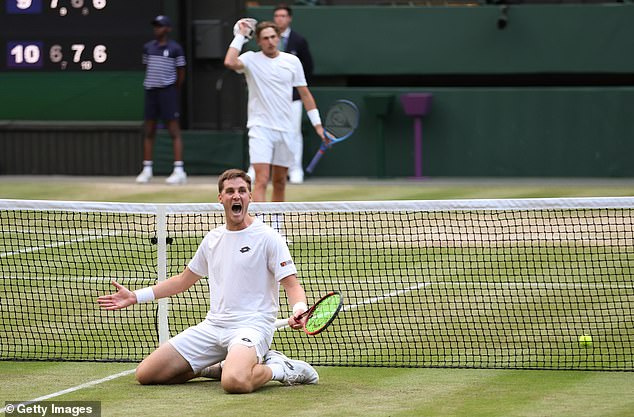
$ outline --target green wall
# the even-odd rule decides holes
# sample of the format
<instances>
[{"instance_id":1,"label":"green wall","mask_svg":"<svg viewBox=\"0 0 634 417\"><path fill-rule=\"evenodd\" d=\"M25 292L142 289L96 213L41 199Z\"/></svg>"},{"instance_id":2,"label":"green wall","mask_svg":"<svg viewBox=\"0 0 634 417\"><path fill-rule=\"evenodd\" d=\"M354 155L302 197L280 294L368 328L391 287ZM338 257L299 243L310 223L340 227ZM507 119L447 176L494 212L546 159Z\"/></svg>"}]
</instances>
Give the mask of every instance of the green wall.
<instances>
[{"instance_id":1,"label":"green wall","mask_svg":"<svg viewBox=\"0 0 634 417\"><path fill-rule=\"evenodd\" d=\"M231 168L248 168L248 157L246 135L241 131L183 131L184 157L188 175L217 175ZM167 131L159 130L157 136L154 152L154 172L158 175L169 175L173 168L173 156L172 141Z\"/></svg>"},{"instance_id":2,"label":"green wall","mask_svg":"<svg viewBox=\"0 0 634 417\"><path fill-rule=\"evenodd\" d=\"M631 110L634 106L634 87L590 88L425 88L408 89L380 88L332 88L316 87L312 91L323 114L335 99L345 97L357 103L361 112L360 127L350 139L334 146L322 159L313 176L353 176L376 177L383 174L389 177L414 177L413 120L404 114L400 101L400 94L412 92L428 92L434 94L431 110L423 119L423 175L429 177L473 176L564 177L634 177L634 167L630 159L634 152L634 125L631 121ZM246 139L242 133L186 132L184 136L186 163L191 174L216 174L231 166L246 167L248 162ZM172 162L171 140L164 131L158 138L155 156L159 173L168 173ZM383 122L372 116L365 99L375 95L392 96L391 108ZM320 143L308 121L304 120L305 143L304 166L309 163Z\"/></svg>"},{"instance_id":3,"label":"green wall","mask_svg":"<svg viewBox=\"0 0 634 417\"><path fill-rule=\"evenodd\" d=\"M433 92L434 100L430 114L423 121L424 175L436 176L633 176L634 130L631 113L634 103L634 82L629 85L605 87L529 87L507 88L464 87L368 88L316 87L312 89L323 113L335 98L350 98L361 106L362 120L358 133L324 157L315 174L335 176L344 175L377 176L384 162L387 176L410 176L414 174L412 148L412 121L403 114L398 98L402 92L417 91ZM295 27L309 39L319 75L476 74L617 74L634 75L634 4L606 4L602 5L560 5L510 6L508 27L501 31L496 26L499 10L498 6L456 7L295 7ZM0 120L97 120L138 121L142 119L143 95L143 72L29 73L6 72L0 74ZM214 135L198 138L194 131L186 149L186 159L212 154L225 155L228 164L245 163L244 142L230 139L220 141L221 153L216 152ZM364 100L367 95L377 93L393 94L393 108L385 121L385 155L378 155L377 121L368 115ZM305 163L309 161L318 146L317 139L307 125ZM247 14L259 18L271 18L272 7L250 8ZM193 163L196 172L205 173L205 161ZM222 167L223 161L214 161L215 166Z\"/></svg>"},{"instance_id":4,"label":"green wall","mask_svg":"<svg viewBox=\"0 0 634 417\"><path fill-rule=\"evenodd\" d=\"M496 23L499 11L498 6L460 7L295 7L294 26L308 38L315 58L317 75L367 74L372 75L407 74L473 74L552 73L607 73L634 74L634 4L606 4L602 5L570 5L510 6L508 27L504 30L497 29ZM131 72L0 73L0 120L139 120L142 116L143 88L143 72ZM247 13L260 19L271 17L272 7L249 8Z\"/></svg>"},{"instance_id":5,"label":"green wall","mask_svg":"<svg viewBox=\"0 0 634 417\"><path fill-rule=\"evenodd\" d=\"M489 88L479 87L447 88L340 88L312 87L323 112L333 99L345 97L358 102L363 113L361 127L352 139L340 145L324 158L316 175L352 175L375 176L382 172L380 165L384 163L387 176L410 176L414 174L413 149L413 122L404 115L398 98L403 92L418 91L432 92L435 96L431 112L423 121L423 170L427 176L633 176L634 168L629 156L634 150L634 129L630 109L634 107L634 81L628 85L611 87L545 87ZM556 74L560 76L581 74L634 76L634 4L629 4L511 5L508 10L508 25L503 31L497 28L500 6L452 7L295 7L293 26L310 40L317 75L486 75L495 80L496 75ZM382 159L377 141L378 122L367 114L363 97L375 93L394 94L392 111L385 121L385 150ZM247 14L262 20L271 18L272 7L249 8ZM312 142L307 144L306 163L317 147L317 139L312 135Z\"/></svg>"},{"instance_id":6,"label":"green wall","mask_svg":"<svg viewBox=\"0 0 634 417\"><path fill-rule=\"evenodd\" d=\"M454 7L294 7L293 26L308 39L315 59L315 71L316 75L339 74L485 74L552 72L559 73L599 72L634 73L634 4L614 4L588 5L521 5L509 7L507 28L498 30L499 6ZM271 20L272 7L248 8L247 14L261 20Z\"/></svg>"},{"instance_id":7,"label":"green wall","mask_svg":"<svg viewBox=\"0 0 634 417\"><path fill-rule=\"evenodd\" d=\"M88 73L78 72L56 73L0 73L0 120L40 120L53 121L87 120L106 121L110 120L123 121L138 121L143 119L143 72L130 71L124 72L95 72Z\"/></svg>"},{"instance_id":8,"label":"green wall","mask_svg":"<svg viewBox=\"0 0 634 417\"><path fill-rule=\"evenodd\" d=\"M631 111L634 106L634 87L612 88L425 88L407 89L367 88L314 88L313 92L322 112L336 99L344 97L354 101L360 106L361 116L360 127L350 139L337 145L322 160L315 173L320 176L350 175L355 176L377 176L381 171L377 150L379 143L379 122L368 113L365 97L377 93L394 95L392 108L384 122L385 158L385 171L388 176L414 176L413 139L413 120L405 115L400 104L400 94L408 92L429 92L434 95L431 110L423 119L423 175L428 176L539 176L578 177L634 176L632 157L634 153L634 127ZM318 139L307 126L305 160L307 164L318 147Z\"/></svg>"}]
</instances>

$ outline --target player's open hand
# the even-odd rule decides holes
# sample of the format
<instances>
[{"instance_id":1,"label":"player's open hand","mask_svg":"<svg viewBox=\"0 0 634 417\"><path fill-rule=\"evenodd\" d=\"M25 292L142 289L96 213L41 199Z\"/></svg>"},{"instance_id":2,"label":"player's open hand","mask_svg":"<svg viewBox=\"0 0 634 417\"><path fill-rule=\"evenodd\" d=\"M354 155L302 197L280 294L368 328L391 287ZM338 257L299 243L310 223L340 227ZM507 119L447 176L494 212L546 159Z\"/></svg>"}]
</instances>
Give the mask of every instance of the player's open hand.
<instances>
[{"instance_id":1,"label":"player's open hand","mask_svg":"<svg viewBox=\"0 0 634 417\"><path fill-rule=\"evenodd\" d=\"M124 308L136 303L137 302L136 295L124 286L114 281L111 283L117 288L117 292L112 294L98 297L97 302L99 303L100 307L106 310L115 310Z\"/></svg>"}]
</instances>

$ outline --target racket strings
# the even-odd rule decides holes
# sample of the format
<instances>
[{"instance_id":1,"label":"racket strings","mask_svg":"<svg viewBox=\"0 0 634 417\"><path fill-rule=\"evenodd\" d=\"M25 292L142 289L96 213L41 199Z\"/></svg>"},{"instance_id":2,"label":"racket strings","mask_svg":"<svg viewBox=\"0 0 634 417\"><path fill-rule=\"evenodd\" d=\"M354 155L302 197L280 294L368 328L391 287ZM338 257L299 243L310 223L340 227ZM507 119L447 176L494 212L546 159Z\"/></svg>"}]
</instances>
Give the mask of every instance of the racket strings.
<instances>
[{"instance_id":1,"label":"racket strings","mask_svg":"<svg viewBox=\"0 0 634 417\"><path fill-rule=\"evenodd\" d=\"M332 107L327 114L325 124L325 129L336 137L342 137L349 133L356 128L357 122L357 111L352 106L342 103L340 103Z\"/></svg>"},{"instance_id":2,"label":"racket strings","mask_svg":"<svg viewBox=\"0 0 634 417\"><path fill-rule=\"evenodd\" d=\"M309 332L313 332L324 329L326 327L332 322L342 306L342 299L340 294L335 293L325 298L315 306L306 324L306 328Z\"/></svg>"}]
</instances>

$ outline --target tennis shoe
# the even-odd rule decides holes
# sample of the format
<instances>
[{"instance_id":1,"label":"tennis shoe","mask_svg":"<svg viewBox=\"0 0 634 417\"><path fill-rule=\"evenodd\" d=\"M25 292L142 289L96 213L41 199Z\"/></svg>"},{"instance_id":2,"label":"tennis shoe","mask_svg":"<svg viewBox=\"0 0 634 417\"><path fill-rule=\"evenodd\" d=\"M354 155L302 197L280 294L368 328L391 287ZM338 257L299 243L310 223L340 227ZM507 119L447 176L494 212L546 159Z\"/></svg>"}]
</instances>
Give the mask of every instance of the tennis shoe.
<instances>
[{"instance_id":1,"label":"tennis shoe","mask_svg":"<svg viewBox=\"0 0 634 417\"><path fill-rule=\"evenodd\" d=\"M281 365L284 370L284 375L282 383L291 386L291 385L308 384L317 384L319 379L318 373L316 371L310 364L300 360L292 360L281 353L280 351L270 350L265 356L264 363L267 364L272 363Z\"/></svg>"},{"instance_id":2,"label":"tennis shoe","mask_svg":"<svg viewBox=\"0 0 634 417\"><path fill-rule=\"evenodd\" d=\"M143 169L141 173L136 177L136 183L143 184L147 183L152 179L153 175L151 170Z\"/></svg>"},{"instance_id":3,"label":"tennis shoe","mask_svg":"<svg viewBox=\"0 0 634 417\"><path fill-rule=\"evenodd\" d=\"M166 183L172 185L178 185L185 184L187 181L187 176L185 172L184 171L180 171L180 172L175 171L166 179Z\"/></svg>"}]
</instances>

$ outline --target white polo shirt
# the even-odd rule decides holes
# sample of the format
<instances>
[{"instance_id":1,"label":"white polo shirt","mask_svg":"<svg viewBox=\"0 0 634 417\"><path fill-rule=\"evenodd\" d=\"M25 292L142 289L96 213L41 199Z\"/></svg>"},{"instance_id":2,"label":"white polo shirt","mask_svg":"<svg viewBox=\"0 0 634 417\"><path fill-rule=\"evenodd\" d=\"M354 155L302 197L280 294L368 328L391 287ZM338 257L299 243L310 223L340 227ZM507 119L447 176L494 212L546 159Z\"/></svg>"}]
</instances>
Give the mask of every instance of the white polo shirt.
<instances>
[{"instance_id":1,"label":"white polo shirt","mask_svg":"<svg viewBox=\"0 0 634 417\"><path fill-rule=\"evenodd\" d=\"M206 235L188 266L195 274L208 277L210 293L210 309L207 315L207 319L218 325L225 327L242 327L246 324L271 328L278 314L279 308L279 280L297 273L287 245L281 235L257 218L252 224L240 231L228 231L224 225L211 231Z\"/></svg>"},{"instance_id":2,"label":"white polo shirt","mask_svg":"<svg viewBox=\"0 0 634 417\"><path fill-rule=\"evenodd\" d=\"M290 132L295 131L292 115L292 87L307 86L302 64L296 56L285 52L280 52L276 58L269 58L261 52L246 51L238 58L245 68L239 72L245 74L248 88L248 115L247 128L254 126L261 126L276 130Z\"/></svg>"}]
</instances>

